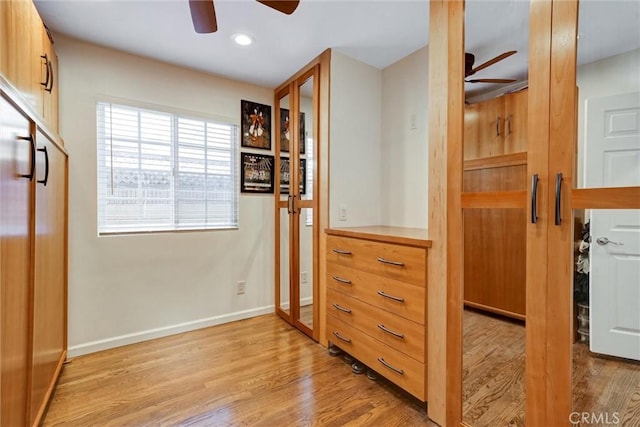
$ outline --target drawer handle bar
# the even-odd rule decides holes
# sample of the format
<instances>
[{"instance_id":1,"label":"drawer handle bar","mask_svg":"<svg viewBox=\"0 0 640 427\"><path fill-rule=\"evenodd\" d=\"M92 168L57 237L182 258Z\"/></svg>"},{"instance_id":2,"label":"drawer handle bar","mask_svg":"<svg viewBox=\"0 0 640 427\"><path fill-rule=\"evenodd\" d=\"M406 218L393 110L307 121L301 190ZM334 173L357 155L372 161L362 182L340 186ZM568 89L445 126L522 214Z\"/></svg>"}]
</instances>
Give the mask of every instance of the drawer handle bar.
<instances>
[{"instance_id":1,"label":"drawer handle bar","mask_svg":"<svg viewBox=\"0 0 640 427\"><path fill-rule=\"evenodd\" d=\"M404 338L404 334L397 332L391 330L387 328L382 324L377 324L378 328L385 332L394 336L402 339Z\"/></svg>"},{"instance_id":2,"label":"drawer handle bar","mask_svg":"<svg viewBox=\"0 0 640 427\"><path fill-rule=\"evenodd\" d=\"M334 252L338 254L347 255L351 255L352 253L351 251L343 250L334 248L333 251Z\"/></svg>"},{"instance_id":3,"label":"drawer handle bar","mask_svg":"<svg viewBox=\"0 0 640 427\"><path fill-rule=\"evenodd\" d=\"M393 366L384 360L383 358L379 357L377 360L381 363L386 367L399 374L402 375L404 374L404 371Z\"/></svg>"},{"instance_id":4,"label":"drawer handle bar","mask_svg":"<svg viewBox=\"0 0 640 427\"><path fill-rule=\"evenodd\" d=\"M343 307L336 303L335 304L334 302L333 307L340 311L344 312L345 313L349 313L353 312L349 309Z\"/></svg>"},{"instance_id":5,"label":"drawer handle bar","mask_svg":"<svg viewBox=\"0 0 640 427\"><path fill-rule=\"evenodd\" d=\"M352 282L350 280L341 278L337 276L332 276L333 279L338 282L345 284L351 284Z\"/></svg>"},{"instance_id":6,"label":"drawer handle bar","mask_svg":"<svg viewBox=\"0 0 640 427\"><path fill-rule=\"evenodd\" d=\"M393 296L388 294L383 291L379 291L376 293L381 296L392 300L400 302L404 302L404 298L400 297Z\"/></svg>"},{"instance_id":7,"label":"drawer handle bar","mask_svg":"<svg viewBox=\"0 0 640 427\"><path fill-rule=\"evenodd\" d=\"M333 334L335 336L339 339L347 343L351 343L351 341L350 339L343 336L339 333L336 331L334 331Z\"/></svg>"},{"instance_id":8,"label":"drawer handle bar","mask_svg":"<svg viewBox=\"0 0 640 427\"><path fill-rule=\"evenodd\" d=\"M378 257L377 260L379 262L386 264L403 267L404 265L405 264L401 262L397 262L384 259L385 258Z\"/></svg>"}]
</instances>

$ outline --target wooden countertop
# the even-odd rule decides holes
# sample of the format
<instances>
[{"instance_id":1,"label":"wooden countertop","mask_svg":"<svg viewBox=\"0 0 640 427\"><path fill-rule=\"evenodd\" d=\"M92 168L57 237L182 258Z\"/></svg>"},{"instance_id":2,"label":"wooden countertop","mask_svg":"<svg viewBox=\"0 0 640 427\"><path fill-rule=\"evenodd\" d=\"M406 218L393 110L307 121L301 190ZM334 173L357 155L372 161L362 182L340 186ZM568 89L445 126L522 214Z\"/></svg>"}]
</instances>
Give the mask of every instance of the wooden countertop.
<instances>
[{"instance_id":1,"label":"wooden countertop","mask_svg":"<svg viewBox=\"0 0 640 427\"><path fill-rule=\"evenodd\" d=\"M428 248L432 246L432 241L428 239L428 230L421 228L414 228L387 226L360 226L356 227L330 228L325 230L326 234L331 235L357 238L375 241L421 247Z\"/></svg>"}]
</instances>

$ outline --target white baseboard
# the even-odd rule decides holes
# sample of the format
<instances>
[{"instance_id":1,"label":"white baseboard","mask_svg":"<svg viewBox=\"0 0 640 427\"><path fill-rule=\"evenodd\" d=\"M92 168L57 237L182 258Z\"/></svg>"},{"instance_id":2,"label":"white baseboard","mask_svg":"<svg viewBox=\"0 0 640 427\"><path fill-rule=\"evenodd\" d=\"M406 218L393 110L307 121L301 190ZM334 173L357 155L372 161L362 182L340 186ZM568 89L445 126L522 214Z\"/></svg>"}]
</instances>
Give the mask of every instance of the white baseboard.
<instances>
[{"instance_id":1,"label":"white baseboard","mask_svg":"<svg viewBox=\"0 0 640 427\"><path fill-rule=\"evenodd\" d=\"M273 305L263 307L216 316L164 327L134 333L90 342L68 347L67 358L75 357L95 352L149 340L186 332L239 320L250 318L265 314L274 313L275 307Z\"/></svg>"},{"instance_id":2,"label":"white baseboard","mask_svg":"<svg viewBox=\"0 0 640 427\"><path fill-rule=\"evenodd\" d=\"M307 298L302 298L300 301L300 306L305 306L310 305L314 302L313 301L312 297L305 297ZM284 310L288 310L290 307L290 302L286 301L281 303L281 308Z\"/></svg>"}]
</instances>

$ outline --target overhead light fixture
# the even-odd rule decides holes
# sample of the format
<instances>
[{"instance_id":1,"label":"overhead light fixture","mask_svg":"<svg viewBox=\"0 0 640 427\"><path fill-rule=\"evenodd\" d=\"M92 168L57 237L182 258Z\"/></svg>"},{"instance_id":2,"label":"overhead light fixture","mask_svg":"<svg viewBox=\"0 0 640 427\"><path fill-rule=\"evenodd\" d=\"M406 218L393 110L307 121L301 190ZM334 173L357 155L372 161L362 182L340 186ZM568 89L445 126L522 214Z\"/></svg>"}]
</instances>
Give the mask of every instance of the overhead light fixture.
<instances>
[{"instance_id":1,"label":"overhead light fixture","mask_svg":"<svg viewBox=\"0 0 640 427\"><path fill-rule=\"evenodd\" d=\"M254 41L253 38L248 35L241 33L237 33L232 36L232 40L237 44L241 46L247 46L252 45Z\"/></svg>"}]
</instances>

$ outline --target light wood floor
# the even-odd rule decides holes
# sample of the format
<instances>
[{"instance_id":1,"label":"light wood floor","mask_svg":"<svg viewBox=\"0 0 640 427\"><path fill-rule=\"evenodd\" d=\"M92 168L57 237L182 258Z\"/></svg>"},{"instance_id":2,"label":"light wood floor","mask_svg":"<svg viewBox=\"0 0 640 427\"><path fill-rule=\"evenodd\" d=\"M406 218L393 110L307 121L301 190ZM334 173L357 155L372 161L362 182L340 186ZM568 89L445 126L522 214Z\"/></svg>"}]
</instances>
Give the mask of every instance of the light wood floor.
<instances>
[{"instance_id":1,"label":"light wood floor","mask_svg":"<svg viewBox=\"0 0 640 427\"><path fill-rule=\"evenodd\" d=\"M525 397L524 387L525 351L525 329L524 324L466 309L464 314L463 385L463 420L473 427L492 426L523 426ZM608 414L610 425L615 413L620 422L616 425L631 427L640 427L640 363L591 353L588 345L577 343L573 345L573 411L600 414ZM584 425L594 426L600 424L592 423Z\"/></svg>"},{"instance_id":2,"label":"light wood floor","mask_svg":"<svg viewBox=\"0 0 640 427\"><path fill-rule=\"evenodd\" d=\"M427 420L424 405L385 380L371 381L363 375L355 375L342 359L330 357L325 348L314 342L273 314L78 357L65 366L43 425L98 426L157 426L161 425L206 426L301 426L316 425L339 426L436 426Z\"/></svg>"}]
</instances>

